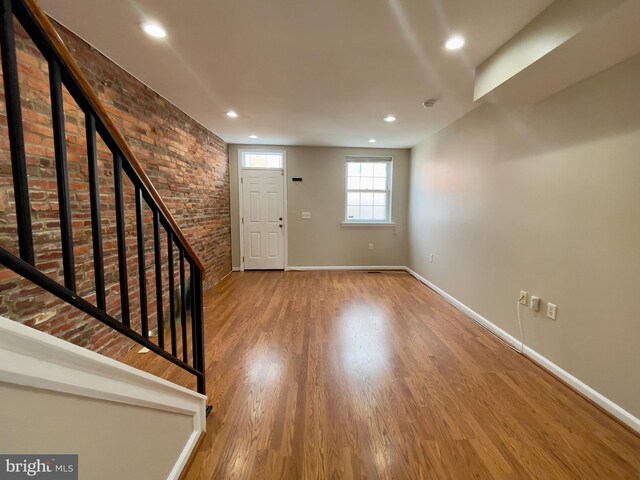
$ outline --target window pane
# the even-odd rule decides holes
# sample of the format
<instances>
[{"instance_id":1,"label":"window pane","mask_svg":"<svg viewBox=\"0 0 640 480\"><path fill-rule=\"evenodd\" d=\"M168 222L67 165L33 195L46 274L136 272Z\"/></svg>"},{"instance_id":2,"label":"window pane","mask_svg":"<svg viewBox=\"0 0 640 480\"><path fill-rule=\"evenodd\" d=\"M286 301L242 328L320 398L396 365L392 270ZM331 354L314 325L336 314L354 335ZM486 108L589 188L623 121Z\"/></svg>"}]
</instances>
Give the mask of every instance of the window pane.
<instances>
[{"instance_id":1,"label":"window pane","mask_svg":"<svg viewBox=\"0 0 640 480\"><path fill-rule=\"evenodd\" d=\"M242 160L242 166L245 168L283 168L283 155L280 153L243 153Z\"/></svg>"},{"instance_id":2,"label":"window pane","mask_svg":"<svg viewBox=\"0 0 640 480\"><path fill-rule=\"evenodd\" d=\"M360 204L363 206L373 206L374 198L374 194L372 193L368 193L363 192L361 195Z\"/></svg>"},{"instance_id":3,"label":"window pane","mask_svg":"<svg viewBox=\"0 0 640 480\"><path fill-rule=\"evenodd\" d=\"M379 178L375 177L373 180L373 188L377 190L385 190L387 189L386 178Z\"/></svg>"},{"instance_id":4,"label":"window pane","mask_svg":"<svg viewBox=\"0 0 640 480\"><path fill-rule=\"evenodd\" d=\"M387 172L387 164L385 163L375 163L374 166L374 176L378 177L382 177L386 178Z\"/></svg>"},{"instance_id":5,"label":"window pane","mask_svg":"<svg viewBox=\"0 0 640 480\"><path fill-rule=\"evenodd\" d=\"M374 205L377 206L386 206L386 202L387 194L385 193L375 193L374 196Z\"/></svg>"},{"instance_id":6,"label":"window pane","mask_svg":"<svg viewBox=\"0 0 640 480\"><path fill-rule=\"evenodd\" d=\"M271 168L281 168L282 166L282 158L278 156L277 157L272 155L267 157L268 161L268 167Z\"/></svg>"},{"instance_id":7,"label":"window pane","mask_svg":"<svg viewBox=\"0 0 640 480\"><path fill-rule=\"evenodd\" d=\"M351 176L359 176L360 174L361 168L361 164L359 163L353 162L349 162L348 165L348 175Z\"/></svg>"},{"instance_id":8,"label":"window pane","mask_svg":"<svg viewBox=\"0 0 640 480\"><path fill-rule=\"evenodd\" d=\"M361 206L360 209L360 220L369 220L373 219L373 207L371 206Z\"/></svg>"},{"instance_id":9,"label":"window pane","mask_svg":"<svg viewBox=\"0 0 640 480\"><path fill-rule=\"evenodd\" d=\"M351 206L356 206L360 204L360 193L358 192L349 192L348 195L347 204Z\"/></svg>"},{"instance_id":10,"label":"window pane","mask_svg":"<svg viewBox=\"0 0 640 480\"><path fill-rule=\"evenodd\" d=\"M376 206L374 207L373 208L373 220L379 220L377 221L386 220L386 214L387 210L386 207L382 206Z\"/></svg>"},{"instance_id":11,"label":"window pane","mask_svg":"<svg viewBox=\"0 0 640 480\"><path fill-rule=\"evenodd\" d=\"M361 169L361 174L364 176L373 176L374 174L374 164L372 163L363 163Z\"/></svg>"},{"instance_id":12,"label":"window pane","mask_svg":"<svg viewBox=\"0 0 640 480\"><path fill-rule=\"evenodd\" d=\"M351 177L351 175L348 179L348 189L360 189L361 182L360 181L360 177Z\"/></svg>"},{"instance_id":13,"label":"window pane","mask_svg":"<svg viewBox=\"0 0 640 480\"><path fill-rule=\"evenodd\" d=\"M359 207L357 206L349 206L347 209L347 219L350 220L359 220Z\"/></svg>"},{"instance_id":14,"label":"window pane","mask_svg":"<svg viewBox=\"0 0 640 480\"><path fill-rule=\"evenodd\" d=\"M373 177L361 177L360 180L360 189L366 190L369 189L373 189Z\"/></svg>"}]
</instances>

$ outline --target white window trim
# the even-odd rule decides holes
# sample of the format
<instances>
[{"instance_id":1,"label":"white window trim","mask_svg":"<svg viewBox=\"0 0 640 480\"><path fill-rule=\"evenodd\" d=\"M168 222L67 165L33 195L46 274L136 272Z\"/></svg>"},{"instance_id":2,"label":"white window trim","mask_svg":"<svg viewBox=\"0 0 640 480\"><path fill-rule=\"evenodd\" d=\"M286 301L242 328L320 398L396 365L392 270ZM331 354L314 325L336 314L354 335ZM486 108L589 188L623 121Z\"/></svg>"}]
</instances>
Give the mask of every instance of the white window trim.
<instances>
[{"instance_id":1,"label":"white window trim","mask_svg":"<svg viewBox=\"0 0 640 480\"><path fill-rule=\"evenodd\" d=\"M360 227L382 226L395 227L392 216L393 180L393 157L388 155L381 156L363 155L347 155L345 159L344 206L344 219L341 223L342 227L362 226ZM387 180L388 189L384 190L388 195L388 220L377 221L373 220L350 220L347 218L348 206L348 166L350 162L357 162L360 158L362 164L368 159L374 163L378 158L380 162L388 162L388 182ZM358 190L366 192L383 192L383 190Z\"/></svg>"},{"instance_id":2,"label":"white window trim","mask_svg":"<svg viewBox=\"0 0 640 480\"><path fill-rule=\"evenodd\" d=\"M391 221L387 222L387 221L374 222L368 221L344 221L340 223L342 227L395 227L396 223Z\"/></svg>"}]
</instances>

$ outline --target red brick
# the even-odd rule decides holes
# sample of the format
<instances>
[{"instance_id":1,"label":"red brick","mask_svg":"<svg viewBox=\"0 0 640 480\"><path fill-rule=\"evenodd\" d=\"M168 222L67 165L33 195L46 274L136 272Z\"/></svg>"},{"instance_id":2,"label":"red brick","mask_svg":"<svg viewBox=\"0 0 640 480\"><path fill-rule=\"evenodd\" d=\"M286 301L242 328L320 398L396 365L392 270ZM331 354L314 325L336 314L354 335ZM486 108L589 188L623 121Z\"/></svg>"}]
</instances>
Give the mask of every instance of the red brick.
<instances>
[{"instance_id":1,"label":"red brick","mask_svg":"<svg viewBox=\"0 0 640 480\"><path fill-rule=\"evenodd\" d=\"M206 288L212 286L231 270L228 157L227 144L64 28L56 25L62 38L75 56L81 68L167 205L206 267L207 279ZM62 282L59 211L49 100L47 63L19 28L16 42L23 100L23 113L37 266L58 282ZM132 345L130 341L53 296L44 292L6 269L0 269L0 314L116 358L126 353ZM65 119L76 270L78 293L95 303L93 259L84 115L68 92L64 91ZM112 161L111 152L99 137L97 142L107 303L107 311L116 318L121 318L120 307ZM17 253L16 220L8 148L4 97L0 95L0 246ZM132 326L140 324L134 196L131 181L125 177L125 214L130 302L132 309ZM155 282L151 213L145 208L145 229L150 325L156 325ZM35 315L48 310L58 312L51 319L35 325ZM168 306L166 263L163 267L165 310ZM162 234L162 245L166 248L166 234Z\"/></svg>"}]
</instances>

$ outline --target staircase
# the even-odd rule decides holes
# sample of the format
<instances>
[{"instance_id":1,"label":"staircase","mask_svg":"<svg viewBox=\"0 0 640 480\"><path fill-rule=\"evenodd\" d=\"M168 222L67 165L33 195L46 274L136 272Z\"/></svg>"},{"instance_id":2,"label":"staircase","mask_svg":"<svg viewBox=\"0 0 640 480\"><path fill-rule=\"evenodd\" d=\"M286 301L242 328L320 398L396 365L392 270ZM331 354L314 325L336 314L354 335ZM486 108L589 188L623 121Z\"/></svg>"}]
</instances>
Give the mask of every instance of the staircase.
<instances>
[{"instance_id":1,"label":"staircase","mask_svg":"<svg viewBox=\"0 0 640 480\"><path fill-rule=\"evenodd\" d=\"M3 243L0 247L0 263L19 276L100 322L109 329L117 332L168 360L195 377L199 394L206 394L204 351L203 305L202 297L205 272L203 265L167 207L60 38L46 15L33 0L0 0L0 44L8 142L15 210L15 250ZM48 94L50 99L55 178L48 179L57 199L57 209L62 267L60 278L47 269L46 255L38 250L37 240L42 236L41 225L33 223L34 195L30 189L29 158L25 141L29 131L25 133L16 41L19 35L26 35L46 60L48 68ZM84 152L72 151L67 136L69 111L75 108L84 119ZM77 201L76 184L70 178L70 155L86 162L81 167L87 178L87 205ZM137 273L137 285L130 285L132 262ZM104 238L112 232L115 242Z\"/></svg>"}]
</instances>

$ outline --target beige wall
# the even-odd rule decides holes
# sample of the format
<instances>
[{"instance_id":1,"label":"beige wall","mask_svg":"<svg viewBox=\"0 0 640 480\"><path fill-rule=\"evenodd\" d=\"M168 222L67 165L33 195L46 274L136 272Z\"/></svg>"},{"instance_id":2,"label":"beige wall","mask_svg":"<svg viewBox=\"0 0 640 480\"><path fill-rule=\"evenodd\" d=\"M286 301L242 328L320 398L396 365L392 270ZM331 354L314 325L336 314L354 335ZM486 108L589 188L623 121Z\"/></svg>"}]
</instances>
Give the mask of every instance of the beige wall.
<instances>
[{"instance_id":1,"label":"beige wall","mask_svg":"<svg viewBox=\"0 0 640 480\"><path fill-rule=\"evenodd\" d=\"M193 429L193 421L191 416L35 389L0 382L0 452L7 454L79 454L79 478L98 480L126 479L155 480L167 477L183 449Z\"/></svg>"},{"instance_id":2,"label":"beige wall","mask_svg":"<svg viewBox=\"0 0 640 480\"><path fill-rule=\"evenodd\" d=\"M637 300L640 283L640 55L537 104L528 106L483 105L412 149L410 199L410 267L513 336L520 337L515 308L520 289L539 296L545 301L539 313L523 308L526 344L636 416L640 416L640 311ZM558 305L556 322L546 318L546 300ZM435 261L430 264L428 254L435 254Z\"/></svg>"},{"instance_id":3,"label":"beige wall","mask_svg":"<svg viewBox=\"0 0 640 480\"><path fill-rule=\"evenodd\" d=\"M271 147L266 148L286 150L287 154L288 174L286 179L288 192L288 266L401 266L406 264L407 199L409 166L409 149L367 149L328 147ZM388 155L393 157L392 221L396 223L395 228L377 226L373 227L343 227L339 224L345 219L345 155ZM229 149L232 232L232 267L240 267L238 207L238 149L260 147L231 145ZM311 219L301 219L301 211L311 211ZM303 183L293 183L291 177L303 177ZM374 244L374 250L367 249L369 242Z\"/></svg>"}]
</instances>

